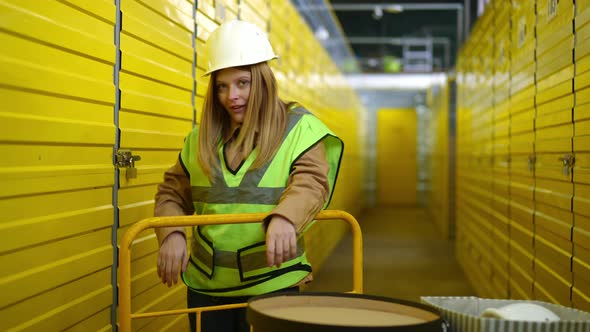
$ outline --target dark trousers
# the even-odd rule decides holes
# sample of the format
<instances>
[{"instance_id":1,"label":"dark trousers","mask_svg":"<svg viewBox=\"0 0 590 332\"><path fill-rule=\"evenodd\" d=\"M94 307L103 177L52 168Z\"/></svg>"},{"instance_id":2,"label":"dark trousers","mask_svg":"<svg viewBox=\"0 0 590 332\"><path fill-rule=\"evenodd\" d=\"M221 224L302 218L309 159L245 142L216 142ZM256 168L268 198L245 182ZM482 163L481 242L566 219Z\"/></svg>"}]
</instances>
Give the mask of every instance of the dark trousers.
<instances>
[{"instance_id":1,"label":"dark trousers","mask_svg":"<svg viewBox=\"0 0 590 332\"><path fill-rule=\"evenodd\" d=\"M246 319L246 308L239 308L241 309L211 311L202 313L201 318L201 332L250 332L250 327ZM187 292L187 307L192 308L230 304L245 303L251 298L250 296L238 297L218 297L201 294L188 289ZM189 319L191 331L196 331L196 313L189 313ZM276 292L298 292L300 287L292 287Z\"/></svg>"}]
</instances>

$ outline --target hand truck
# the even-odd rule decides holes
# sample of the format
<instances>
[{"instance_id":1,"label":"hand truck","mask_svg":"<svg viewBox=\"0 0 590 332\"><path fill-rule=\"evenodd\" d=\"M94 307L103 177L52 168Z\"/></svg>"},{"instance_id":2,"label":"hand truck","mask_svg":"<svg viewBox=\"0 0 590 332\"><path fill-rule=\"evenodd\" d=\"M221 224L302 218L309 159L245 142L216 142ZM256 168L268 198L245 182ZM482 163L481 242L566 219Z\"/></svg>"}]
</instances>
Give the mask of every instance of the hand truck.
<instances>
[{"instance_id":1,"label":"hand truck","mask_svg":"<svg viewBox=\"0 0 590 332\"><path fill-rule=\"evenodd\" d=\"M121 242L119 252L118 283L119 290L118 299L118 324L120 332L131 332L131 319L159 316L196 313L197 332L200 332L201 312L220 310L225 310L246 307L247 303L223 305L142 313L131 313L131 246L134 239L144 230L150 228L177 226L184 226L249 223L260 222L268 215L264 213L248 213L242 214L194 215L190 216L156 217L144 219L132 225L125 233ZM320 212L314 220L344 220L350 225L352 234L353 258L352 266L353 280L353 288L350 293L362 294L363 290L362 251L362 237L360 226L354 217L345 211L335 210L326 210Z\"/></svg>"}]
</instances>

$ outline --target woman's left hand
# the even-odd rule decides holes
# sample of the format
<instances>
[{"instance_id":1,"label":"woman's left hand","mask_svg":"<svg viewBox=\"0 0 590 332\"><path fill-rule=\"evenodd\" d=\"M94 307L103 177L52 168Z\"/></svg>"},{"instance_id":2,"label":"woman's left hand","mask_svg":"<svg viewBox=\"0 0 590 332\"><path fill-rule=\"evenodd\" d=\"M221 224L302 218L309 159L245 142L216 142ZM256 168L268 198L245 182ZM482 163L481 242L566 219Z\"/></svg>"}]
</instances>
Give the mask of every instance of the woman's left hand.
<instances>
[{"instance_id":1,"label":"woman's left hand","mask_svg":"<svg viewBox=\"0 0 590 332\"><path fill-rule=\"evenodd\" d=\"M271 267L275 264L278 268L283 263L296 257L297 251L297 244L295 226L288 220L278 215L273 215L269 223L266 231L267 259L268 266Z\"/></svg>"}]
</instances>

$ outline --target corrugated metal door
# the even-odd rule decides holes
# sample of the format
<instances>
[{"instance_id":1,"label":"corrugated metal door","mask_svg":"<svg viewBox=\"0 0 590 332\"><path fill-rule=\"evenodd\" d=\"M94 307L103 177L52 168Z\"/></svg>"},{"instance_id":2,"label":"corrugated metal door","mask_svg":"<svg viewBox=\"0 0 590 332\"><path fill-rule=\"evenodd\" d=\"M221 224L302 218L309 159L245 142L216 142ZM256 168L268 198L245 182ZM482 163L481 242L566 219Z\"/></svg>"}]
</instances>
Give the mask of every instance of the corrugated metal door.
<instances>
[{"instance_id":1,"label":"corrugated metal door","mask_svg":"<svg viewBox=\"0 0 590 332\"><path fill-rule=\"evenodd\" d=\"M575 307L588 311L590 310L590 1L580 1L576 4L575 31L576 35L575 56L575 75L574 79L575 99L576 103L574 109L574 129L573 148L575 155L575 165L573 170L574 192L573 207L574 217L573 242L573 278L572 301Z\"/></svg>"},{"instance_id":2,"label":"corrugated metal door","mask_svg":"<svg viewBox=\"0 0 590 332\"><path fill-rule=\"evenodd\" d=\"M433 118L429 126L428 130L430 138L429 147L429 172L430 172L428 200L427 204L430 216L438 228L444 238L450 238L452 235L452 225L449 220L449 128L450 98L451 82L445 82L445 84L437 88L430 88L428 91L429 108L433 113Z\"/></svg>"},{"instance_id":3,"label":"corrugated metal door","mask_svg":"<svg viewBox=\"0 0 590 332\"><path fill-rule=\"evenodd\" d=\"M536 299L559 303L567 306L571 305L572 272L571 274L573 215L571 211L573 188L571 169L573 127L572 118L573 99L572 83L574 68L573 60L574 36L572 23L574 18L574 5L572 1L539 0L537 4L537 27L536 70L535 81L536 85L535 146L536 161L535 168L535 232L534 295Z\"/></svg>"},{"instance_id":4,"label":"corrugated metal door","mask_svg":"<svg viewBox=\"0 0 590 332\"><path fill-rule=\"evenodd\" d=\"M509 294L509 238L510 234L509 219L509 200L510 196L509 183L510 148L510 119L509 115L510 71L510 55L511 27L509 18L511 10L511 1L505 0L494 1L494 31L493 35L494 41L494 51L492 59L493 72L493 127L492 160L492 188L493 192L492 203L492 218L495 225L493 233L494 244L491 249L495 258L492 263L495 267L492 277L492 282L495 292L495 297L507 298Z\"/></svg>"},{"instance_id":5,"label":"corrugated metal door","mask_svg":"<svg viewBox=\"0 0 590 332\"><path fill-rule=\"evenodd\" d=\"M511 44L510 119L510 200L509 205L510 227L509 291L511 298L520 299L533 299L534 269L534 249L533 245L534 231L534 141L535 137L534 130L534 95L535 91L534 78L535 60L534 56L535 42L535 29L536 15L533 4L524 1L513 1L511 18L512 22Z\"/></svg>"},{"instance_id":6,"label":"corrugated metal door","mask_svg":"<svg viewBox=\"0 0 590 332\"><path fill-rule=\"evenodd\" d=\"M157 183L161 182L164 171L176 161L185 136L192 127L194 115L193 98L194 79L193 74L193 65L195 54L193 46L194 30L194 5L186 1L156 1L144 2L132 0L121 0L121 19L120 46L121 66L119 74L120 108L116 118L120 134L118 151L126 150L142 158L134 164L135 171L128 167L119 169L117 198L119 240L129 224L153 215L153 200ZM134 244L132 262L132 312L154 311L186 307L185 286L179 285L170 290L158 280L156 266L158 245L154 234L151 230L141 234ZM175 331L187 329L188 320L185 315L137 320L133 322L134 329L147 328L151 331Z\"/></svg>"},{"instance_id":7,"label":"corrugated metal door","mask_svg":"<svg viewBox=\"0 0 590 332\"><path fill-rule=\"evenodd\" d=\"M0 1L0 42L3 46L0 58L0 124L0 154L0 221L0 290L0 329L20 331L60 331L70 329L101 331L111 331L112 275L113 256L112 235L113 214L112 191L114 177L112 155L115 130L113 124L115 47L113 41L115 21L115 7L112 1L8 1Z\"/></svg>"}]
</instances>

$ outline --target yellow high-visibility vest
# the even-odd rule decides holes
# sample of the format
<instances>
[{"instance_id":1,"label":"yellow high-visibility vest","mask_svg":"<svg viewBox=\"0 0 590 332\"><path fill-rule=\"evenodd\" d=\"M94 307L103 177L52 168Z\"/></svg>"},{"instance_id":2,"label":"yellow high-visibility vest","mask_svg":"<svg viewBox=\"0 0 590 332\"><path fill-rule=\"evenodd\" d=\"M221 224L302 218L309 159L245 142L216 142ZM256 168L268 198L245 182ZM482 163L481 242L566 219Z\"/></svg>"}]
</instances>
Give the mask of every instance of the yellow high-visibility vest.
<instances>
[{"instance_id":1,"label":"yellow high-visibility vest","mask_svg":"<svg viewBox=\"0 0 590 332\"><path fill-rule=\"evenodd\" d=\"M187 137L180 158L190 177L193 203L197 214L216 214L270 212L278 203L281 195L286 188L288 179L294 162L317 143L323 140L326 150L326 155L330 168L329 172L330 194L331 198L336 181L343 150L343 142L318 119L301 107L288 111L289 118L287 128L281 144L272 160L262 167L251 171L249 169L256 157L256 147L234 174L227 169L223 160L223 144L220 144L218 152L220 171L216 171L214 184L204 174L198 162L198 126ZM186 270L183 274L183 279L187 286L197 292L220 296L238 296L257 295L282 289L293 285L305 277L311 270L311 264L307 261L302 241L298 241L298 256L282 264L280 268L267 266L266 259L265 233L260 223L217 225L194 227L192 236L190 261ZM328 207L329 199L323 207Z\"/></svg>"}]
</instances>

